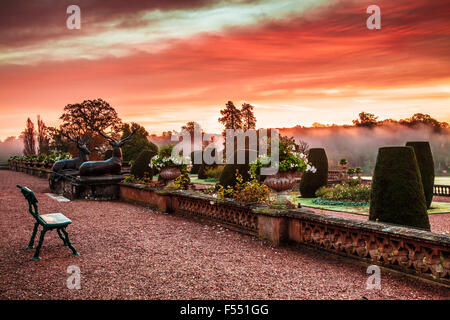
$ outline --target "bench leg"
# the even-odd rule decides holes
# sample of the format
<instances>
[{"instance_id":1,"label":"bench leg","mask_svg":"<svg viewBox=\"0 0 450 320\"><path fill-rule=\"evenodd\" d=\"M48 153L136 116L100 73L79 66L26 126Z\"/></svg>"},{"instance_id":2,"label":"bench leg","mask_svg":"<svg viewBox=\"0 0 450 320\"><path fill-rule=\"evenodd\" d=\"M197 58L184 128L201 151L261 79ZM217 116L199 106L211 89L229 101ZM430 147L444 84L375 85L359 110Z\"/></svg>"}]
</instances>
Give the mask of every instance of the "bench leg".
<instances>
[{"instance_id":1,"label":"bench leg","mask_svg":"<svg viewBox=\"0 0 450 320\"><path fill-rule=\"evenodd\" d=\"M79 254L73 246L71 242L70 241L67 231L66 232L65 228L63 228L61 229L64 234L65 238L66 238L66 242L70 249L72 250L73 254L79 256Z\"/></svg>"},{"instance_id":2,"label":"bench leg","mask_svg":"<svg viewBox=\"0 0 450 320\"><path fill-rule=\"evenodd\" d=\"M58 236L63 240L64 246L67 246L68 245L66 240L61 233L61 230L59 229L57 229Z\"/></svg>"},{"instance_id":3,"label":"bench leg","mask_svg":"<svg viewBox=\"0 0 450 320\"><path fill-rule=\"evenodd\" d=\"M33 232L29 243L26 249L30 249L34 248L34 242L36 234L38 229L39 224L37 221L34 226Z\"/></svg>"},{"instance_id":4,"label":"bench leg","mask_svg":"<svg viewBox=\"0 0 450 320\"><path fill-rule=\"evenodd\" d=\"M41 232L39 242L36 248L36 250L34 256L31 258L34 260L39 260L40 258L39 256L41 247L43 243L45 234L47 230L45 227L41 230Z\"/></svg>"}]
</instances>

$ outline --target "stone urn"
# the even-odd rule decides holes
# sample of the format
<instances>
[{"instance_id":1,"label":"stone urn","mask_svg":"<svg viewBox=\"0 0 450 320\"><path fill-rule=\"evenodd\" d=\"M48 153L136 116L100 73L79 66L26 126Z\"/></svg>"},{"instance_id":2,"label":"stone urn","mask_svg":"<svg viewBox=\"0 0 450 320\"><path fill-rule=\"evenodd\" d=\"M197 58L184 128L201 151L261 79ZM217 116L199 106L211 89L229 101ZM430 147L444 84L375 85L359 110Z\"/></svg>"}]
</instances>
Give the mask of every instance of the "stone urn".
<instances>
[{"instance_id":1,"label":"stone urn","mask_svg":"<svg viewBox=\"0 0 450 320\"><path fill-rule=\"evenodd\" d=\"M294 176L292 172L279 172L276 174L267 176L264 182L270 188L277 192L277 200L271 205L276 207L280 206L293 205L287 198L287 194L286 191L294 187L295 183Z\"/></svg>"},{"instance_id":2,"label":"stone urn","mask_svg":"<svg viewBox=\"0 0 450 320\"><path fill-rule=\"evenodd\" d=\"M162 169L161 168L160 177L163 179L167 181L168 181L167 187L174 187L174 180L180 176L181 174L181 170L177 167L166 167Z\"/></svg>"}]
</instances>

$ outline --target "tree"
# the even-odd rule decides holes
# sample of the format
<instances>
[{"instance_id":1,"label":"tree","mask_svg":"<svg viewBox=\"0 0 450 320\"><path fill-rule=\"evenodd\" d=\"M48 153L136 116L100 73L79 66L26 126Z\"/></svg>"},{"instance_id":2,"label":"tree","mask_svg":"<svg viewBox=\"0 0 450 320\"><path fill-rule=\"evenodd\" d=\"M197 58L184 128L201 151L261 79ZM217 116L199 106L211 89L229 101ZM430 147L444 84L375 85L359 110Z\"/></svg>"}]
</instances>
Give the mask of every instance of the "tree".
<instances>
[{"instance_id":1,"label":"tree","mask_svg":"<svg viewBox=\"0 0 450 320\"><path fill-rule=\"evenodd\" d=\"M250 129L255 129L256 127L256 119L253 112L254 106L251 105L247 103L242 104L241 113L243 124L243 130L246 131Z\"/></svg>"},{"instance_id":2,"label":"tree","mask_svg":"<svg viewBox=\"0 0 450 320\"><path fill-rule=\"evenodd\" d=\"M416 113L411 118L405 119L400 120L399 122L404 125L411 126L415 126L421 124L432 127L438 129L443 128L447 128L448 124L445 122L440 122L429 115L428 114Z\"/></svg>"},{"instance_id":3,"label":"tree","mask_svg":"<svg viewBox=\"0 0 450 320\"><path fill-rule=\"evenodd\" d=\"M305 154L305 155L308 154L310 147L310 146L307 142L303 140L299 140L298 147L298 152Z\"/></svg>"},{"instance_id":4,"label":"tree","mask_svg":"<svg viewBox=\"0 0 450 320\"><path fill-rule=\"evenodd\" d=\"M378 117L377 117L373 114L369 113L362 111L364 112L359 113L359 119L355 120L352 121L355 126L362 127L372 127L377 125L377 121Z\"/></svg>"},{"instance_id":5,"label":"tree","mask_svg":"<svg viewBox=\"0 0 450 320\"><path fill-rule=\"evenodd\" d=\"M194 145L195 141L195 135L199 135L203 140L203 131L198 123L194 121L189 121L191 122L187 122L186 125L182 126L181 129L189 132L191 140L191 144L193 148L193 149L197 149L201 148L202 144L201 140L199 146L196 146ZM200 148L195 148L198 147Z\"/></svg>"},{"instance_id":6,"label":"tree","mask_svg":"<svg viewBox=\"0 0 450 320\"><path fill-rule=\"evenodd\" d=\"M30 118L28 118L26 123L26 127L23 132L21 136L23 140L24 148L23 152L25 156L33 155L36 153L35 142L36 131L35 131L33 122L32 122Z\"/></svg>"},{"instance_id":7,"label":"tree","mask_svg":"<svg viewBox=\"0 0 450 320\"><path fill-rule=\"evenodd\" d=\"M37 117L38 130L37 133L38 148L38 152L44 154L48 154L49 150L49 141L50 139L47 128L45 124L41 119L39 115Z\"/></svg>"},{"instance_id":8,"label":"tree","mask_svg":"<svg viewBox=\"0 0 450 320\"><path fill-rule=\"evenodd\" d=\"M112 137L118 139L123 125L114 108L110 106L107 102L101 99L94 100L86 100L81 103L75 104L69 104L64 107L64 112L60 118L63 122L59 129L67 135L73 137L89 137L91 141L90 148L91 152L90 159L95 160L99 160L103 158L100 154L103 154L109 147L109 143L97 132L100 131L107 133Z\"/></svg>"},{"instance_id":9,"label":"tree","mask_svg":"<svg viewBox=\"0 0 450 320\"><path fill-rule=\"evenodd\" d=\"M47 129L49 137L50 137L49 148L49 152L58 152L65 153L69 151L69 140L68 140L62 135L60 130L58 128L52 127L48 127Z\"/></svg>"},{"instance_id":10,"label":"tree","mask_svg":"<svg viewBox=\"0 0 450 320\"><path fill-rule=\"evenodd\" d=\"M126 123L123 126L123 130L121 140L128 136L132 133L134 129L137 129L133 139L126 144L122 147L123 157L124 161L136 160L139 155L142 151L152 151L152 155L156 155L158 151L158 147L153 143L148 140L149 135L145 128L134 122L130 124Z\"/></svg>"},{"instance_id":11,"label":"tree","mask_svg":"<svg viewBox=\"0 0 450 320\"><path fill-rule=\"evenodd\" d=\"M117 135L122 129L122 123L114 108L110 106L107 102L101 99L97 99L95 100L86 100L79 104L69 104L64 107L64 112L60 118L63 122L60 128L67 133L75 136L79 135L90 134L97 131L102 131L106 133L106 131L113 135Z\"/></svg>"},{"instance_id":12,"label":"tree","mask_svg":"<svg viewBox=\"0 0 450 320\"><path fill-rule=\"evenodd\" d=\"M232 101L228 101L225 108L226 109L220 110L222 117L217 120L224 125L225 129L234 129L232 130L242 129L242 114L240 110L236 108Z\"/></svg>"}]
</instances>

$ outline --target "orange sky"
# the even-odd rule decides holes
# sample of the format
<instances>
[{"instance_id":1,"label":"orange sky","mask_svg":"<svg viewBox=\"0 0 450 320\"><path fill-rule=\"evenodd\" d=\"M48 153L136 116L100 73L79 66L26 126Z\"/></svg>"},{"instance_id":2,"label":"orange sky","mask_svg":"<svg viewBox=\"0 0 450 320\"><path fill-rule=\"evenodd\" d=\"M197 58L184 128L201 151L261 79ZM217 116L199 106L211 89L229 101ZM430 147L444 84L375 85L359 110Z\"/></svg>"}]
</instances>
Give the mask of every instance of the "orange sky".
<instances>
[{"instance_id":1,"label":"orange sky","mask_svg":"<svg viewBox=\"0 0 450 320\"><path fill-rule=\"evenodd\" d=\"M35 120L39 113L48 125L55 125L65 105L101 97L115 107L123 121L135 121L145 126L151 134L178 128L188 121L198 121L207 132L218 132L223 129L217 122L220 108L230 99L240 106L244 101L254 105L259 127L288 127L296 125L310 125L314 122L329 123L350 123L360 111L375 113L381 118L406 118L417 112L427 113L441 121L450 121L450 0L429 1L423 0L295 0L243 0L221 1L217 0L127 1L117 0L43 1L7 0L0 3L0 139L21 133L28 116ZM381 8L382 30L368 30L366 26L366 8L373 3ZM77 3L81 9L81 30L66 29L66 7Z\"/></svg>"}]
</instances>

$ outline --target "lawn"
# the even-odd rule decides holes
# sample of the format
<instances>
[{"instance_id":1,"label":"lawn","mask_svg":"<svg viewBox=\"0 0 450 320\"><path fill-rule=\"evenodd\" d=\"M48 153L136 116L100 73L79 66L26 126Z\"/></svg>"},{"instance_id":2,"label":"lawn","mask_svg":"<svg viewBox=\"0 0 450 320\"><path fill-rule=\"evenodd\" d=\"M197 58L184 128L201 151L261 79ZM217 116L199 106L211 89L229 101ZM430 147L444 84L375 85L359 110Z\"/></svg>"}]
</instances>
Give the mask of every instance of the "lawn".
<instances>
[{"instance_id":1,"label":"lawn","mask_svg":"<svg viewBox=\"0 0 450 320\"><path fill-rule=\"evenodd\" d=\"M313 198L300 198L296 195L292 195L288 198L294 203L298 203L299 201L302 206L307 207L318 208L333 211L344 212L348 212L356 214L365 215L369 215L369 206L362 207L339 205L321 205L313 203ZM433 202L431 208L428 212L429 215L433 214L437 214L450 213L450 203L444 202Z\"/></svg>"}]
</instances>

